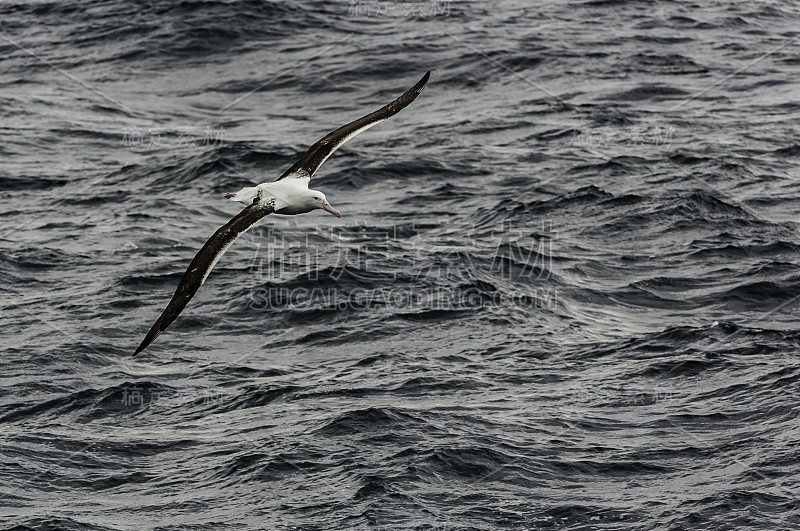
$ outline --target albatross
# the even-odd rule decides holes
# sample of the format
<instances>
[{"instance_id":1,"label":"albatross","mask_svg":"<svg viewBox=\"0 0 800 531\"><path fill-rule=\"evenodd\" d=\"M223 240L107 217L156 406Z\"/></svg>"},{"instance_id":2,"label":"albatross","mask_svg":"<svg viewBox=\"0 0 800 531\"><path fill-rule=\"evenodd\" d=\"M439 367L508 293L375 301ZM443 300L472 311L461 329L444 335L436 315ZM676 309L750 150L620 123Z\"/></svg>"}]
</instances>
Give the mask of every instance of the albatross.
<instances>
[{"instance_id":1,"label":"albatross","mask_svg":"<svg viewBox=\"0 0 800 531\"><path fill-rule=\"evenodd\" d=\"M205 281L216 264L237 239L260 220L270 214L295 215L322 209L340 219L341 214L328 202L324 193L308 188L311 177L336 149L360 133L388 119L412 103L425 87L431 75L428 70L419 82L392 102L379 109L333 131L311 146L303 156L274 181L244 188L238 192L224 194L225 198L245 204L245 208L214 233L195 256L182 277L172 298L134 353L134 357L148 347L179 315Z\"/></svg>"}]
</instances>

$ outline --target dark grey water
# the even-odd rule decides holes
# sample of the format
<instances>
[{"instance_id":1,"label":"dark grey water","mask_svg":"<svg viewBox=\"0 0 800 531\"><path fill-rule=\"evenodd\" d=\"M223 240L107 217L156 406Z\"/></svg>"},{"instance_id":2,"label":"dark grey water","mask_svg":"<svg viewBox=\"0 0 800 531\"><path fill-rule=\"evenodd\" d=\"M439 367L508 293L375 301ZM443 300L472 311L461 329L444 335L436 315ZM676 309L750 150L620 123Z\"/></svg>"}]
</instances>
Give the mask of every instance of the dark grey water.
<instances>
[{"instance_id":1,"label":"dark grey water","mask_svg":"<svg viewBox=\"0 0 800 531\"><path fill-rule=\"evenodd\" d=\"M800 527L797 412L800 345L798 341L800 169L800 8L793 2L575 1L533 5L523 2L122 2L0 2L0 281L3 287L0 417L0 517L4 529L625 529L792 529ZM344 146L311 181L344 215L268 216L228 252L180 318L142 356L129 357L167 302L195 251L240 208L220 195L275 178L321 135L394 99L430 69L431 83L411 107Z\"/></svg>"}]
</instances>

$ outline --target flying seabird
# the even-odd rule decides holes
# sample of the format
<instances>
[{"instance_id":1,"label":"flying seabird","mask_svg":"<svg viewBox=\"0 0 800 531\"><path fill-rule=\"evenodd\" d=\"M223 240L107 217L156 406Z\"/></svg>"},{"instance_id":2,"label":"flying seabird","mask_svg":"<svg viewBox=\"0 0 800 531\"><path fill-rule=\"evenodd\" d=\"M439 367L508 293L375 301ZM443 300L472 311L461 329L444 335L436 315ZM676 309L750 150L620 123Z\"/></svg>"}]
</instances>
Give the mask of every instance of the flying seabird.
<instances>
[{"instance_id":1,"label":"flying seabird","mask_svg":"<svg viewBox=\"0 0 800 531\"><path fill-rule=\"evenodd\" d=\"M333 131L311 146L301 158L274 181L244 188L238 192L224 194L227 199L243 203L246 207L212 235L190 263L169 303L133 354L135 356L149 346L178 316L206 279L220 258L236 240L262 218L272 213L290 215L306 213L316 209L322 209L340 218L340 212L332 207L322 192L308 188L309 181L316 171L334 151L353 137L396 114L413 102L425 87L431 74L429 70L417 84L389 104Z\"/></svg>"}]
</instances>

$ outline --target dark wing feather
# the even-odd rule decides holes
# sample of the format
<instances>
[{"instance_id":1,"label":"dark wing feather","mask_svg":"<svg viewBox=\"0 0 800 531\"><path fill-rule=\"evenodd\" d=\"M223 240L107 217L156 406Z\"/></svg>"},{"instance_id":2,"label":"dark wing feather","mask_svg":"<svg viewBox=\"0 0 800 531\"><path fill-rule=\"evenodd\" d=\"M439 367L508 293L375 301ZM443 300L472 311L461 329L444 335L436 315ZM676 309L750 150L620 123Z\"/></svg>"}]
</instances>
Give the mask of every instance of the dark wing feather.
<instances>
[{"instance_id":1,"label":"dark wing feather","mask_svg":"<svg viewBox=\"0 0 800 531\"><path fill-rule=\"evenodd\" d=\"M219 259L239 237L261 219L275 211L271 202L261 202L257 199L254 203L244 209L227 223L216 231L196 255L185 272L170 302L150 330L132 356L135 356L150 345L179 315L203 283Z\"/></svg>"},{"instance_id":2,"label":"dark wing feather","mask_svg":"<svg viewBox=\"0 0 800 531\"><path fill-rule=\"evenodd\" d=\"M310 147L303 157L281 175L277 180L293 175L301 176L310 178L331 154L349 139L372 126L387 119L396 114L413 102L425 87L430 77L429 70L416 85L392 102L378 110L343 126L330 133Z\"/></svg>"}]
</instances>

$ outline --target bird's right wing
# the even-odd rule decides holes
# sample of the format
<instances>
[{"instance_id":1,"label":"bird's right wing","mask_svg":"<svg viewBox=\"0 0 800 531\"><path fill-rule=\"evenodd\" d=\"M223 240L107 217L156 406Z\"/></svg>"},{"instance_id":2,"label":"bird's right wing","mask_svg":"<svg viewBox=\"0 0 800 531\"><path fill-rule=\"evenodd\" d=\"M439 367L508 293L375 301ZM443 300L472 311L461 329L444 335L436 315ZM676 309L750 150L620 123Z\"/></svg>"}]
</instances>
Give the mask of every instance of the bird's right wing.
<instances>
[{"instance_id":1,"label":"bird's right wing","mask_svg":"<svg viewBox=\"0 0 800 531\"><path fill-rule=\"evenodd\" d=\"M275 207L273 199L262 201L258 195L253 203L246 207L227 223L216 231L195 256L181 279L173 297L165 309L150 330L132 356L135 356L150 345L179 315L206 279L220 258L236 240L262 218L274 212Z\"/></svg>"},{"instance_id":2,"label":"bird's right wing","mask_svg":"<svg viewBox=\"0 0 800 531\"><path fill-rule=\"evenodd\" d=\"M430 70L419 80L419 82L395 100L380 109L362 117L335 130L324 137L309 148L303 157L282 174L277 180L288 177L311 178L316 171L334 151L350 139L369 128L393 116L412 103L425 87L430 77Z\"/></svg>"}]
</instances>

